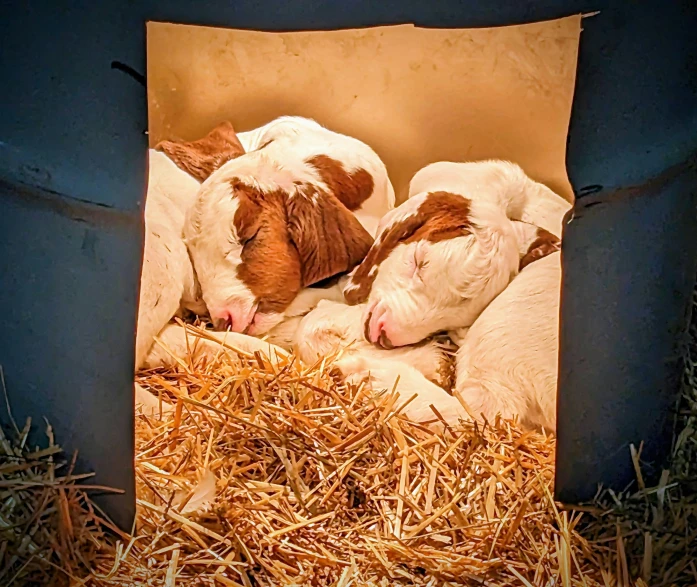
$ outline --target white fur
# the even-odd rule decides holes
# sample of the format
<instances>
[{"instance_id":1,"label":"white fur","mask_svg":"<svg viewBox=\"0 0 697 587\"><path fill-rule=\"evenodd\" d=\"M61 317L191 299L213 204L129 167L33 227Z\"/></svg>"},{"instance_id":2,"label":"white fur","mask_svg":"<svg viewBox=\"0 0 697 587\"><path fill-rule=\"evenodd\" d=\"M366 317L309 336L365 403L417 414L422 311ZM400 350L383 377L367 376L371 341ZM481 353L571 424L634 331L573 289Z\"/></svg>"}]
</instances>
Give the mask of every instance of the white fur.
<instances>
[{"instance_id":1,"label":"white fur","mask_svg":"<svg viewBox=\"0 0 697 587\"><path fill-rule=\"evenodd\" d=\"M270 141L282 138L297 136L302 133L310 131L322 131L323 127L314 120L297 116L281 116L257 128L250 131L242 132L237 133L237 137L247 153L258 149Z\"/></svg>"},{"instance_id":2,"label":"white fur","mask_svg":"<svg viewBox=\"0 0 697 587\"><path fill-rule=\"evenodd\" d=\"M570 204L543 185L528 178L518 165L502 161L481 161L466 163L441 162L432 164L417 172L410 183L409 199L384 217L379 223L376 247L388 228L415 213L431 192L444 191L463 196L471 201L470 216L473 234L433 243L421 241L398 245L379 266L370 293L364 319L367 324L370 341L377 343L382 331L394 346L418 342L434 332L470 326L484 308L503 290L517 273L520 259L531 236L530 231L524 226L514 227L510 220L530 222L560 236L562 219ZM344 293L348 293L356 286L349 280Z\"/></svg>"},{"instance_id":3,"label":"white fur","mask_svg":"<svg viewBox=\"0 0 697 587\"><path fill-rule=\"evenodd\" d=\"M184 308L203 315L207 310L183 237L183 231L186 215L195 202L200 186L199 182L181 169L162 152L150 148L148 188L145 206L145 241L136 338L136 369L170 366L175 362L174 357L184 358L191 350L192 337L182 328L168 322ZM262 187L281 187L291 191L294 180L317 181L317 174L306 166L296 165L290 169L278 166L272 154L283 141L286 149L297 153L304 148L295 143L304 133L329 132L313 121L296 117L282 117L260 128L237 136L247 151L255 150L269 140L278 140L277 144L261 152L256 160L242 159L236 169ZM326 290L310 288L297 297L282 317L289 319L269 334L269 338L290 347L290 340L300 318L314 306L317 300L327 296L341 299L340 288ZM394 193L383 164L369 148L358 141L345 137L354 149L355 159L345 157L341 160L347 167L363 165L367 150L373 167L366 168L375 174L376 189L385 200L367 211L372 213L382 206L394 206ZM194 358L220 353L221 345L200 339L195 346ZM269 350L269 344L250 337L229 333L239 346L262 344L259 348ZM234 216L235 203L226 199L224 193L218 195L218 201L229 217ZM137 403L148 401L147 392L137 386ZM250 293L238 281L232 284L242 298ZM222 183L208 182L213 190L223 191ZM158 335L169 351L159 344L153 345L154 338ZM234 242L228 254L234 268ZM213 229L221 229L221 222L211 222ZM315 151L320 150L321 141L314 140ZM259 160L264 168L264 173L259 174Z\"/></svg>"},{"instance_id":4,"label":"white fur","mask_svg":"<svg viewBox=\"0 0 697 587\"><path fill-rule=\"evenodd\" d=\"M384 164L376 152L366 144L356 138L327 129L312 119L295 116L282 116L255 130L237 134L238 138L247 152L258 149L271 141L278 143L274 147L280 147L278 160L285 163L285 153L291 150L305 159L317 155L327 155L340 161L349 173L361 167L371 174L375 183L372 196L354 213L361 223L371 235L375 236L380 218L395 206L395 193ZM313 171L313 180L320 183L320 179Z\"/></svg>"},{"instance_id":5,"label":"white fur","mask_svg":"<svg viewBox=\"0 0 697 587\"><path fill-rule=\"evenodd\" d=\"M303 289L284 312L282 321L267 332L263 338L271 343L289 351L293 350L298 329L303 318L315 308L324 301L340 303L344 302L341 285L337 284L327 288L311 287Z\"/></svg>"},{"instance_id":6,"label":"white fur","mask_svg":"<svg viewBox=\"0 0 697 587\"><path fill-rule=\"evenodd\" d=\"M286 319L287 313L257 313L257 300L247 285L238 277L237 272L244 246L235 231L233 221L238 207L229 182L234 178L267 192L280 190L300 198L295 182L307 182L326 188L317 171L305 161L317 155L327 155L341 162L348 173L360 167L369 172L374 180L373 194L354 215L368 232L374 235L380 217L394 206L394 192L384 165L372 149L356 139L325 129L313 121L295 117L285 117L251 133L238 135L245 146L262 148L228 162L210 176L202 185L195 203L185 221L184 232L186 242L200 282L204 300L214 320L234 313L233 329L260 335L268 332ZM263 146L271 138L271 144Z\"/></svg>"},{"instance_id":7,"label":"white fur","mask_svg":"<svg viewBox=\"0 0 697 587\"><path fill-rule=\"evenodd\" d=\"M366 381L374 392L397 390L401 404L413 396L417 397L406 406L405 413L413 421L428 421L436 419L431 404L451 423L459 417L467 417L462 405L435 382L441 379L440 367L447 361L446 352L440 345L433 341L414 347L409 346L388 350L378 349L364 340L362 333L362 307L323 299L300 322L295 335L294 349L298 357L305 363L311 365L328 357L335 357L334 363L346 380L356 384Z\"/></svg>"},{"instance_id":8,"label":"white fur","mask_svg":"<svg viewBox=\"0 0 697 587\"><path fill-rule=\"evenodd\" d=\"M404 361L378 357L370 353L360 352L345 356L335 364L346 378L355 384L365 381L375 393L396 391L399 396L399 402L395 408L405 404L409 400L402 412L411 420L417 422L432 422L437 428L440 420L431 408L432 405L449 425L455 425L459 419L467 420L469 415L457 398L450 395L440 387L424 377L423 373Z\"/></svg>"},{"instance_id":9,"label":"white fur","mask_svg":"<svg viewBox=\"0 0 697 587\"><path fill-rule=\"evenodd\" d=\"M408 346L389 350L377 348L363 338L361 317L363 313L363 306L350 306L345 303L324 299L300 321L294 337L294 349L300 359L310 365L341 350L343 358L354 355L367 356L377 361L386 360L400 361L411 366L430 380L439 380L441 376L439 370L446 357L445 350L435 342L431 341L416 347Z\"/></svg>"},{"instance_id":10,"label":"white fur","mask_svg":"<svg viewBox=\"0 0 697 587\"><path fill-rule=\"evenodd\" d=\"M183 306L195 311L205 310L197 292L198 288L193 269L181 235L186 211L194 202L200 184L195 179L180 169L163 153L150 148L148 188L145 206L145 236L136 339L136 369L141 368L154 338Z\"/></svg>"},{"instance_id":11,"label":"white fur","mask_svg":"<svg viewBox=\"0 0 697 587\"><path fill-rule=\"evenodd\" d=\"M185 341L185 331L177 325L167 326L168 322L184 308L201 313L206 311L200 297L198 285L187 250L182 238L182 230L187 209L192 205L200 186L198 181L183 171L162 152L150 148L148 186L145 205L145 237L137 322L135 369L173 364L173 357L162 354L160 348L153 349L154 338L166 331L169 337L175 336ZM144 412L152 414L160 402L136 383L135 388L135 402ZM169 409L167 404L163 404L165 412Z\"/></svg>"},{"instance_id":12,"label":"white fur","mask_svg":"<svg viewBox=\"0 0 697 587\"><path fill-rule=\"evenodd\" d=\"M509 219L532 223L560 237L564 215L572 205L543 184L530 179L519 166L511 162L499 160L484 160L471 162L453 162L443 161L430 164L416 173L410 182L409 191L410 198L425 191L448 191L461 194L479 200L487 200L498 205L506 214Z\"/></svg>"},{"instance_id":13,"label":"white fur","mask_svg":"<svg viewBox=\"0 0 697 587\"><path fill-rule=\"evenodd\" d=\"M419 241L399 244L379 266L371 290L363 319L369 326L368 330L371 342L377 342L381 329L385 332L391 343L396 346L415 343L439 331L468 326L495 296L503 290L517 272L519 261L518 245L510 221L495 205L474 199L471 206L472 234L438 242ZM415 212L416 208L429 197L428 190L411 198L392 213L386 228ZM346 292L355 286L349 281ZM450 190L458 195L462 192Z\"/></svg>"},{"instance_id":14,"label":"white fur","mask_svg":"<svg viewBox=\"0 0 697 587\"><path fill-rule=\"evenodd\" d=\"M522 424L531 427L543 427L552 432L556 429L556 398L558 367L559 305L561 274L560 254L557 252L534 262L524 268L505 290L487 307L468 330L454 333L453 338L461 344L456 356L456 390L476 416L482 415L491 421L499 414L506 418L518 416Z\"/></svg>"},{"instance_id":15,"label":"white fur","mask_svg":"<svg viewBox=\"0 0 697 587\"><path fill-rule=\"evenodd\" d=\"M207 331L207 335L213 340L200 337L175 324L167 324L159 334L155 343L150 350L144 361L144 367L150 369L160 367L171 366L177 359L185 359L189 356L193 362L203 358L211 360L227 353L226 347L241 351L242 353L253 354L258 351L272 361L288 357L288 353L283 349L258 338L238 333Z\"/></svg>"},{"instance_id":16,"label":"white fur","mask_svg":"<svg viewBox=\"0 0 697 587\"><path fill-rule=\"evenodd\" d=\"M456 380L454 398L426 378L433 374L423 367L428 364L427 353L435 350L426 346L385 351L373 348L359 341L336 362L344 377L354 382L366 379L375 391L397 389L401 402L416 396L404 412L414 421L434 420L432 404L450 425L472 416L493 421L499 415L508 419L517 417L523 426L544 429L550 432L556 431L556 399L558 368L559 297L561 277L560 256L558 252L529 264L483 311L470 327L450 332L451 339L460 346L456 356ZM331 325L339 315L339 310L321 302L305 319L298 331L299 353L306 356L306 360L329 353L351 339L340 329L333 331ZM356 337L355 319L346 330ZM324 312L324 326L321 318L312 316L314 312ZM399 350L405 351L404 355L396 355Z\"/></svg>"}]
</instances>

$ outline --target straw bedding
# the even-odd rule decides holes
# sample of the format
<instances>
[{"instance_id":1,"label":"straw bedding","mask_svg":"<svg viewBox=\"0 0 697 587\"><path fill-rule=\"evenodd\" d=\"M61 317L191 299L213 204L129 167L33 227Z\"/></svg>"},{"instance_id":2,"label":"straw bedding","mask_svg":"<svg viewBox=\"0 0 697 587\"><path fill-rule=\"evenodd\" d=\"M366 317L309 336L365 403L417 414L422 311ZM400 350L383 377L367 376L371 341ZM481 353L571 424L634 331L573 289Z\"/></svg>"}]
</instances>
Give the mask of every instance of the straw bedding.
<instances>
[{"instance_id":1,"label":"straw bedding","mask_svg":"<svg viewBox=\"0 0 697 587\"><path fill-rule=\"evenodd\" d=\"M632 447L639 479L627 494L601 493L594 505L581 512L561 511L552 499L554 438L521 430L512 422L493 422L483 426L467 424L433 433L401 416L402 401L390 393L343 385L331 372L332 357L317 365L305 366L292 360L275 364L258 354L254 356L223 349L218 362L194 365L184 360L176 369L142 374L140 384L176 402L175 411L159 416L137 416L138 517L132 536L115 530L89 498L89 481L74 475L47 427L48 447L40 450L27 446L28 428L6 430L0 441L0 585L138 585L197 586L328 585L340 587L372 585L586 585L697 585L697 370L697 324L693 321L673 470L665 473L658 487L647 488L642 484L640 447Z\"/></svg>"}]
</instances>

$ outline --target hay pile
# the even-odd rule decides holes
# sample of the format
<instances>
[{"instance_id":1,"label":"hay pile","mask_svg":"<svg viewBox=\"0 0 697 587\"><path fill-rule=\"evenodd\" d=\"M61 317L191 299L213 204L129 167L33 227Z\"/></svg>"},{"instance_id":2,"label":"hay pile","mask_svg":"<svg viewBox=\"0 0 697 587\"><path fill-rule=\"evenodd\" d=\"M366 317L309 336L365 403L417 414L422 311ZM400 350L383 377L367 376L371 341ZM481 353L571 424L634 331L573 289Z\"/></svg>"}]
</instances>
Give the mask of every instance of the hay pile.
<instances>
[{"instance_id":1,"label":"hay pile","mask_svg":"<svg viewBox=\"0 0 697 587\"><path fill-rule=\"evenodd\" d=\"M697 585L697 501L687 482L695 477L695 395L686 406L688 427L676 444L676 477L665 475L659 488L642 488L628 495L603 494L596 506L583 513L559 511L552 498L554 439L522 432L512 422L496 422L482 427L466 424L434 434L400 416L401 403L394 395L341 384L331 373L331 360L308 368L290 361L276 366L260 355L237 355L231 351L216 365L181 363L175 370L147 373L138 382L156 392L176 399L176 411L160 417L138 416L137 430L138 521L133 536L107 537L104 517L95 509L66 464L61 470L54 461L59 451L50 437L49 448L38 453L26 446L26 432L12 432L12 441L2 438L0 469L0 585L138 585L197 586L328 585L340 587L372 585L488 585L492 586L603 585Z\"/></svg>"}]
</instances>

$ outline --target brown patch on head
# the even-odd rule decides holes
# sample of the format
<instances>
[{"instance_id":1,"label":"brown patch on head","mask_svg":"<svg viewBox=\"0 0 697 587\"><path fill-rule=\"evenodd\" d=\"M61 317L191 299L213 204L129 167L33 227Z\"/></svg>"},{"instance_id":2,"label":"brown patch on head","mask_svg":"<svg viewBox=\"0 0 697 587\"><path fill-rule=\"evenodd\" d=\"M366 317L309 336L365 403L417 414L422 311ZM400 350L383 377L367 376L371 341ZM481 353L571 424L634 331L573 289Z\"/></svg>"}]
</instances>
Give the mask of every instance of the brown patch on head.
<instances>
[{"instance_id":1,"label":"brown patch on head","mask_svg":"<svg viewBox=\"0 0 697 587\"><path fill-rule=\"evenodd\" d=\"M561 241L557 236L542 228L537 228L537 237L530 245L526 253L521 259L519 265L519 271L533 262L541 259L553 253L561 250Z\"/></svg>"},{"instance_id":2,"label":"brown patch on head","mask_svg":"<svg viewBox=\"0 0 697 587\"><path fill-rule=\"evenodd\" d=\"M350 211L358 210L365 201L372 195L374 187L374 180L370 173L362 168L358 168L349 174L341 162L326 155L317 155L306 161L317 170L322 180L327 186L333 195Z\"/></svg>"},{"instance_id":3,"label":"brown patch on head","mask_svg":"<svg viewBox=\"0 0 697 587\"><path fill-rule=\"evenodd\" d=\"M286 226L285 200L287 196L283 191L265 192L234 179L230 182L239 204L233 222L242 247L240 264L237 268L237 275L249 288L259 303L258 310L263 313L281 312L290 304L301 287L300 262L297 251L288 238Z\"/></svg>"},{"instance_id":4,"label":"brown patch on head","mask_svg":"<svg viewBox=\"0 0 697 587\"><path fill-rule=\"evenodd\" d=\"M288 198L287 209L289 234L298 251L301 261L303 286L306 287L338 274L348 272L362 261L372 245L373 239L357 219L340 200L310 184L300 184L297 193Z\"/></svg>"},{"instance_id":5,"label":"brown patch on head","mask_svg":"<svg viewBox=\"0 0 697 587\"><path fill-rule=\"evenodd\" d=\"M196 141L162 141L156 145L155 149L162 151L181 169L201 182L205 181L211 174L228 161L245 154L244 148L240 142L231 123L227 121L218 125L204 137Z\"/></svg>"},{"instance_id":6,"label":"brown patch on head","mask_svg":"<svg viewBox=\"0 0 697 587\"><path fill-rule=\"evenodd\" d=\"M237 275L250 289L258 301L258 311L262 313L281 312L290 304L302 287L307 287L352 269L362 260L372 244L372 238L353 215L334 197L309 184L300 184L292 195L281 190L265 192L234 179L230 182L239 204L233 222L242 246L241 263L237 268Z\"/></svg>"},{"instance_id":7,"label":"brown patch on head","mask_svg":"<svg viewBox=\"0 0 697 587\"><path fill-rule=\"evenodd\" d=\"M399 244L406 244L421 240L437 242L471 234L472 230L470 218L470 200L458 195L442 191L429 193L416 212L386 227L372 247L363 261L356 269L344 293L347 304L354 305L366 302L377 274L377 268Z\"/></svg>"}]
</instances>

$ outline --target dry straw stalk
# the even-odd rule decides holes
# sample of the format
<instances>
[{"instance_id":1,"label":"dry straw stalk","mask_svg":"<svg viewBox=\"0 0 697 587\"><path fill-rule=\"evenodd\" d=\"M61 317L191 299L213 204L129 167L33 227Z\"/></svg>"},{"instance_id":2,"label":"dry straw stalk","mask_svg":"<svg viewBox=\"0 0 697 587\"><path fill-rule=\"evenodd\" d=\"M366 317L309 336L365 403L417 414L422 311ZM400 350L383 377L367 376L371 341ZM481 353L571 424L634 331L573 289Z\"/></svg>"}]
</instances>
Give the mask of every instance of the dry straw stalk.
<instances>
[{"instance_id":1,"label":"dry straw stalk","mask_svg":"<svg viewBox=\"0 0 697 587\"><path fill-rule=\"evenodd\" d=\"M666 473L660 485L620 495L605 492L586 513L562 511L552 499L554 438L521 430L512 422L499 421L482 426L466 423L434 433L399 414L400 402L389 394L343 384L331 374L331 358L313 366L224 350L218 362L207 364L184 361L175 369L141 374L139 384L175 404L175 409L160 416L137 416L137 449L138 515L132 536L117 532L91 503L83 479L72 475L72 466L54 461L60 452L48 428L48 448L38 451L27 447L28 426L0 438L0 584L117 586L136 585L199 586L328 585L340 587L372 585L607 586L697 585L697 500L686 492L683 480L695 475L695 464L677 463L678 478ZM695 456L693 427L677 439L676 454ZM694 399L684 407L691 427L695 421ZM633 457L641 480L641 447L634 447Z\"/></svg>"}]
</instances>

